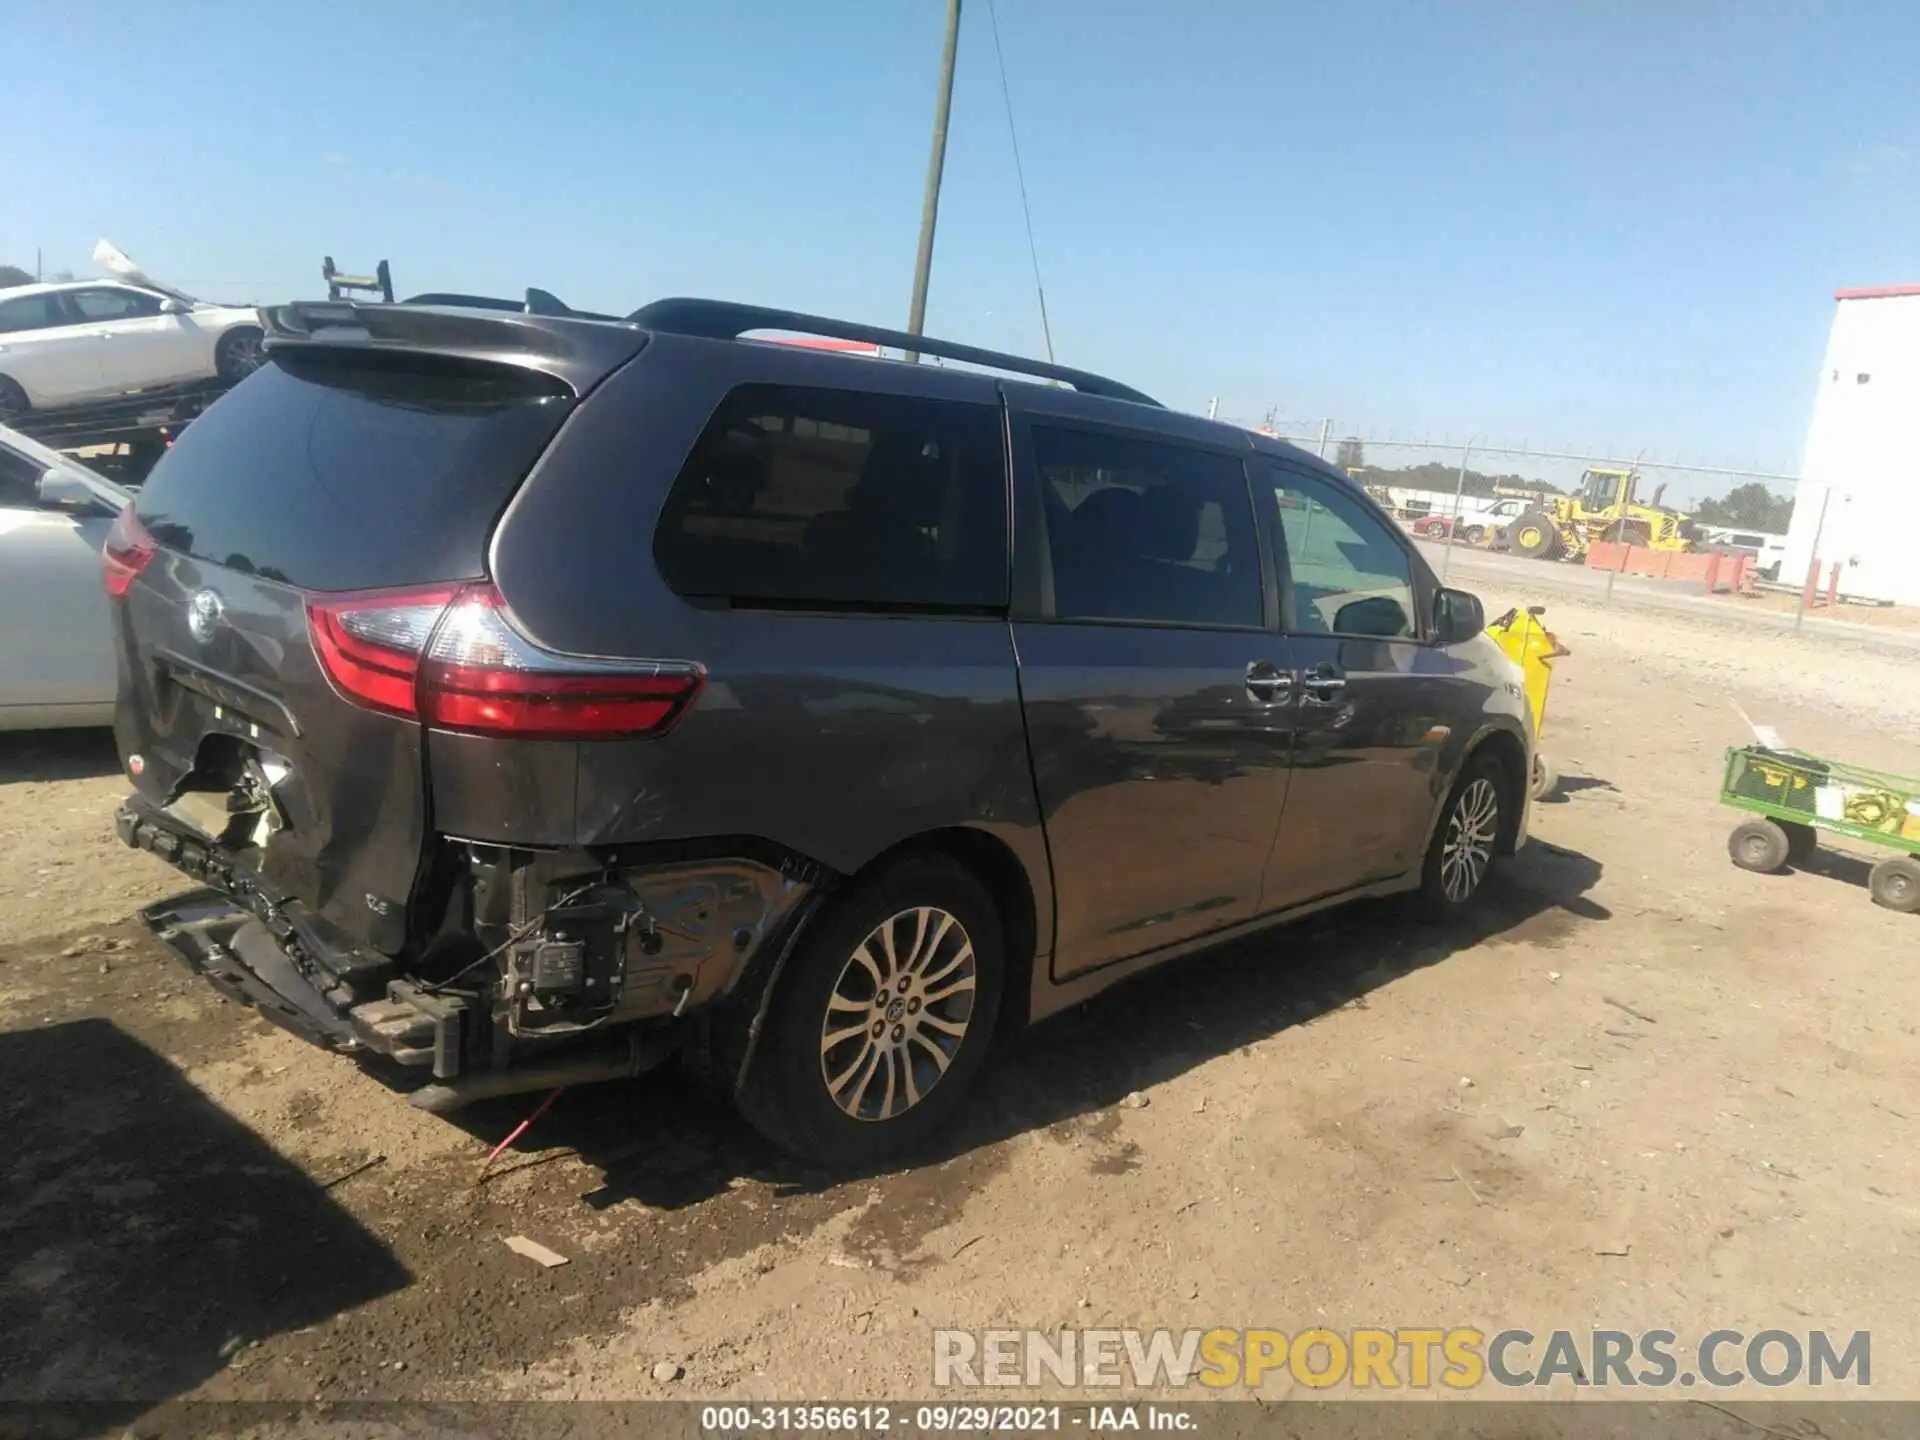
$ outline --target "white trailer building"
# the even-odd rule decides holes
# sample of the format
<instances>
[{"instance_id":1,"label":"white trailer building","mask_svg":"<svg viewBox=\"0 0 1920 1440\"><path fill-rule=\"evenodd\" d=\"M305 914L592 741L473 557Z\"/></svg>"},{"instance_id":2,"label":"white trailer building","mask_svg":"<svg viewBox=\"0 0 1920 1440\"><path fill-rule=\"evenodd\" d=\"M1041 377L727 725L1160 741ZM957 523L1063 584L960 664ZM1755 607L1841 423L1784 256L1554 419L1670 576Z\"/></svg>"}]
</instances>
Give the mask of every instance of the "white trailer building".
<instances>
[{"instance_id":1,"label":"white trailer building","mask_svg":"<svg viewBox=\"0 0 1920 1440\"><path fill-rule=\"evenodd\" d=\"M1920 604L1920 285L1840 290L1811 422L1780 579L1801 584L1817 559L1824 590L1832 562L1841 563L1841 594L1905 604Z\"/></svg>"}]
</instances>

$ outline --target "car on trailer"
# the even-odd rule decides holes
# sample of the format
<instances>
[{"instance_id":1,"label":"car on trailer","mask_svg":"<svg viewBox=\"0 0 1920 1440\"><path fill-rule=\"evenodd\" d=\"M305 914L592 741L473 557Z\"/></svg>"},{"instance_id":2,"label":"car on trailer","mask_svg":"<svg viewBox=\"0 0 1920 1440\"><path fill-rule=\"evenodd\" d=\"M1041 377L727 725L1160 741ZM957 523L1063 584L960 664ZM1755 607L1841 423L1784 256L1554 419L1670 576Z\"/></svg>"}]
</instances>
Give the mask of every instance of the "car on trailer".
<instances>
[{"instance_id":1,"label":"car on trailer","mask_svg":"<svg viewBox=\"0 0 1920 1440\"><path fill-rule=\"evenodd\" d=\"M186 397L183 392L229 387L261 364L263 332L255 306L211 305L154 280L104 240L95 249L95 261L110 273L104 279L31 284L0 288L0 422L27 430L37 420L76 432L91 418L83 412L98 407L157 406Z\"/></svg>"}]
</instances>

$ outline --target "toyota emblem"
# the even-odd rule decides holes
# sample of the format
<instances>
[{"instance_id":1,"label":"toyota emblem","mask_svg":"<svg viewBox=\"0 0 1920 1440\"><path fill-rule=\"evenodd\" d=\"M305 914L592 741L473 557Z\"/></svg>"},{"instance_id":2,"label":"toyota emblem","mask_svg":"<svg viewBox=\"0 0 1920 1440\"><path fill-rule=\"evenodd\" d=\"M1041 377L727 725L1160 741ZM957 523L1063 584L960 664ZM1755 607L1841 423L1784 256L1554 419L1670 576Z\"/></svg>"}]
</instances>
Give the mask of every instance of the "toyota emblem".
<instances>
[{"instance_id":1,"label":"toyota emblem","mask_svg":"<svg viewBox=\"0 0 1920 1440\"><path fill-rule=\"evenodd\" d=\"M202 645L210 642L224 620L224 604L219 595L210 589L203 589L192 595L188 605L188 628L194 639Z\"/></svg>"}]
</instances>

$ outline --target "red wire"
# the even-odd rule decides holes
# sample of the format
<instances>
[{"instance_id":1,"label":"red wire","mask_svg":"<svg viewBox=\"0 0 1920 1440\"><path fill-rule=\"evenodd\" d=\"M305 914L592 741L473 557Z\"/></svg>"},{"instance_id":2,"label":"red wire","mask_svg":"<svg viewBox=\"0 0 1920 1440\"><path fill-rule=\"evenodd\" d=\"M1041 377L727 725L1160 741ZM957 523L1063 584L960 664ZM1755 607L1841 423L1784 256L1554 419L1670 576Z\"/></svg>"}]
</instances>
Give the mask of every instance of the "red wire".
<instances>
[{"instance_id":1,"label":"red wire","mask_svg":"<svg viewBox=\"0 0 1920 1440\"><path fill-rule=\"evenodd\" d=\"M500 1142L489 1155L482 1167L482 1176L496 1159L531 1127L548 1109L567 1087L563 1085L556 1088L545 1098L532 1114L525 1119Z\"/></svg>"}]
</instances>

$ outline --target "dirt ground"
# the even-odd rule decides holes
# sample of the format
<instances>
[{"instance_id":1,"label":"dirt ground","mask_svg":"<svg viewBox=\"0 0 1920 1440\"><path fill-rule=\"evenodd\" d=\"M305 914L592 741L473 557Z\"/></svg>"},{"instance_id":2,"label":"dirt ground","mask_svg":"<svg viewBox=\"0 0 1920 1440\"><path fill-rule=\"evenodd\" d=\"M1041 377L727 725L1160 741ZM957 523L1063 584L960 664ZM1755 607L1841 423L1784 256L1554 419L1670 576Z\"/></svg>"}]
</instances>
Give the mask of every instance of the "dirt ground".
<instances>
[{"instance_id":1,"label":"dirt ground","mask_svg":"<svg viewBox=\"0 0 1920 1440\"><path fill-rule=\"evenodd\" d=\"M1747 735L1736 706L1802 745L1886 768L1920 771L1920 665L1894 656L1556 597L1547 618L1574 652L1557 673L1546 737L1570 778L1480 924L1461 932L1410 927L1392 905L1361 905L1151 976L1005 1045L959 1129L915 1165L849 1184L795 1170L677 1073L566 1095L478 1188L481 1158L532 1106L523 1098L447 1121L416 1112L348 1062L319 1053L216 998L129 920L134 907L183 887L169 870L112 842L108 820L122 786L106 736L10 737L0 742L0 1310L33 1321L0 1325L0 1398L912 1397L931 1394L930 1331L937 1326L1441 1326L1672 1329L1685 1341L1714 1328L1873 1331L1873 1396L1920 1398L1920 1358L1905 1340L1920 1287L1920 1158L1914 1147L1920 922L1870 905L1860 859L1825 850L1802 872L1759 878L1730 867L1716 791L1721 749ZM546 1270L503 1245L518 1234L570 1257ZM1488 592L1489 610L1529 596Z\"/></svg>"}]
</instances>

